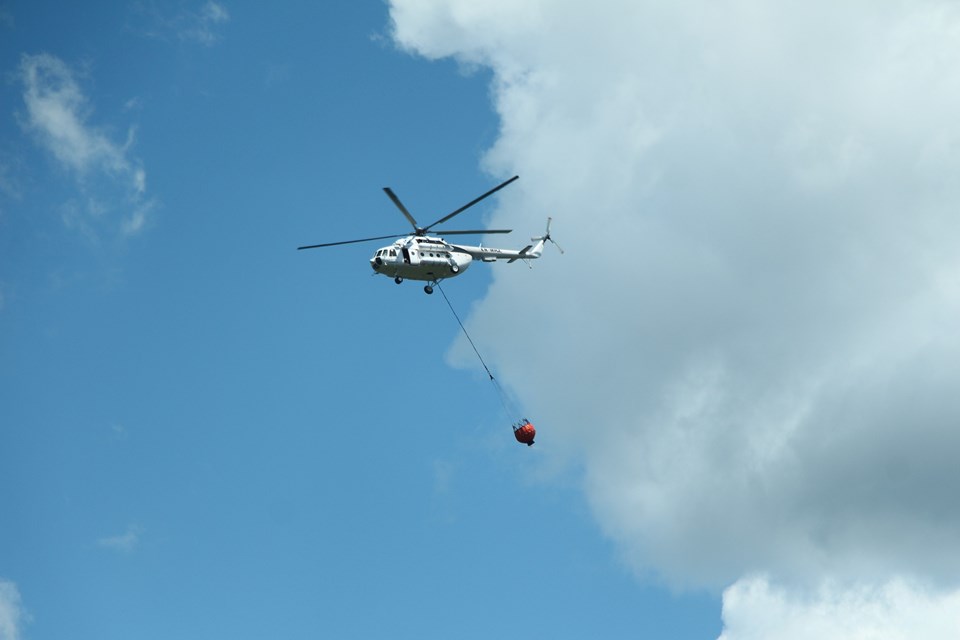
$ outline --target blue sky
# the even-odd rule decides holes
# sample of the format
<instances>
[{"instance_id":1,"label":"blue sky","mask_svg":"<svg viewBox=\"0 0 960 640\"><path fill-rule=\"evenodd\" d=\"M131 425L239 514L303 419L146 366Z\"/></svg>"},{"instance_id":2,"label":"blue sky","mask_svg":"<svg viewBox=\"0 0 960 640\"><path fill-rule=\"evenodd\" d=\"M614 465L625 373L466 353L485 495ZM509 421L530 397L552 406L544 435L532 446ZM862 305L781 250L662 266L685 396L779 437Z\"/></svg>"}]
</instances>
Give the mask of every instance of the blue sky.
<instances>
[{"instance_id":1,"label":"blue sky","mask_svg":"<svg viewBox=\"0 0 960 640\"><path fill-rule=\"evenodd\" d=\"M412 0L263 7L226 1L125 2L76 8L38 2L0 3L0 500L0 639L157 637L606 637L954 640L960 623L959 397L960 202L960 10L952 0L907 3L678 0L669 4L614 0ZM390 185L421 222L429 223L516 173L521 179L460 218L460 223L517 230L495 243L519 249L552 218L556 241L534 265L477 265L444 287L498 381L540 432L533 449L513 442L508 415L441 297L372 274L366 262L378 243L297 252L300 245L403 232L408 225L380 189Z\"/></svg>"},{"instance_id":2,"label":"blue sky","mask_svg":"<svg viewBox=\"0 0 960 640\"><path fill-rule=\"evenodd\" d=\"M672 592L650 574L636 573L598 522L580 487L585 473L579 463L550 463L551 424L537 417L548 408L521 396L517 400L539 428L541 444L529 450L512 441L510 422L483 373L462 358L459 329L440 298L372 276L366 262L376 244L297 253L300 244L402 232L406 223L380 191L390 185L421 221L433 220L508 177L483 161L500 132L488 69L403 52L393 43L388 7L381 2L283 3L279 8L253 3L182 2L0 3L0 63L3 73L0 125L0 525L0 637L36 640L67 638L562 637L714 638L721 629L718 591ZM477 266L444 288L465 316L481 302L497 271L521 284L562 260L576 261L576 236L567 235L563 259L551 253L530 272L520 265ZM465 214L471 225L489 223L496 201ZM519 246L540 227L518 224L505 246ZM477 337L492 347L504 336L492 330Z\"/></svg>"}]
</instances>

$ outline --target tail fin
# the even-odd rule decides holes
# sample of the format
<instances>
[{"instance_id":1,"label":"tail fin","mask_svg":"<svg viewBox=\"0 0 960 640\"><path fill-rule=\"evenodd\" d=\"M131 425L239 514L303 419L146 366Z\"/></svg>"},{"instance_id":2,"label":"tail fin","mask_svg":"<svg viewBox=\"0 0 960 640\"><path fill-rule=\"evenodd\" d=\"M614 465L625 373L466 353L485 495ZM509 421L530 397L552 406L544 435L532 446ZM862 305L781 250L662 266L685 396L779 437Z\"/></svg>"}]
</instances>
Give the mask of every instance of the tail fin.
<instances>
[{"instance_id":1,"label":"tail fin","mask_svg":"<svg viewBox=\"0 0 960 640\"><path fill-rule=\"evenodd\" d=\"M532 237L531 240L536 243L533 245L528 245L521 249L518 256L510 259L507 263L511 263L518 259L535 259L541 257L545 243L548 241L552 242L563 255L563 249L551 238L550 231L552 218L548 217L545 235L537 237Z\"/></svg>"}]
</instances>

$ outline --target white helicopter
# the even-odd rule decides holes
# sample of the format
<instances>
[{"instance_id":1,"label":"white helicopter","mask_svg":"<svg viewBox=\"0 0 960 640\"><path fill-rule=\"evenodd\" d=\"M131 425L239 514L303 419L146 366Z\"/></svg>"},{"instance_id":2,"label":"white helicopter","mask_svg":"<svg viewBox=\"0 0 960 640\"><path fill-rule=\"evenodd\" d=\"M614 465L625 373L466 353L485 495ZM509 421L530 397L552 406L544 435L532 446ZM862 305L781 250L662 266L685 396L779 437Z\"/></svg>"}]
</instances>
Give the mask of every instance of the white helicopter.
<instances>
[{"instance_id":1,"label":"white helicopter","mask_svg":"<svg viewBox=\"0 0 960 640\"><path fill-rule=\"evenodd\" d=\"M563 251L550 236L551 218L548 217L546 232L543 236L530 238L535 243L518 250L452 244L438 236L426 235L432 227L447 221L518 179L515 176L426 227L421 227L390 188L385 186L384 191L414 228L414 234L398 234L344 241L302 246L298 250L366 242L391 238L399 238L390 245L377 250L369 261L375 273L391 277L400 285L404 279L425 281L424 291L428 294L433 294L433 286L445 279L454 277L463 273L475 259L484 262L494 262L505 259L509 264L519 259L527 261L541 257L545 242L550 241L563 253ZM473 230L433 231L437 234L456 235L497 233L502 235L513 230Z\"/></svg>"}]
</instances>

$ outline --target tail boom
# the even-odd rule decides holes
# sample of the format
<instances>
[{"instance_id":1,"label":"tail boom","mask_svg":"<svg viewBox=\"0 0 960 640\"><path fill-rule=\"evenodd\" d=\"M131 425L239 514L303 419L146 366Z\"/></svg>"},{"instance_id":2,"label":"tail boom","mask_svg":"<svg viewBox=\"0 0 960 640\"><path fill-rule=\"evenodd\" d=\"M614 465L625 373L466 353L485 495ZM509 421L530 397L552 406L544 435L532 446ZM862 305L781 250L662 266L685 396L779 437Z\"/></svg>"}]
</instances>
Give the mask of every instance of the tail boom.
<instances>
[{"instance_id":1,"label":"tail boom","mask_svg":"<svg viewBox=\"0 0 960 640\"><path fill-rule=\"evenodd\" d=\"M507 260L508 264L520 259L525 260L537 259L541 257L546 242L550 241L555 243L550 236L550 229L552 218L548 218L546 232L543 236L531 238L534 243L525 247L518 251L514 250L477 246L452 245L459 251L469 254L475 259L485 262L495 262L499 260Z\"/></svg>"}]
</instances>

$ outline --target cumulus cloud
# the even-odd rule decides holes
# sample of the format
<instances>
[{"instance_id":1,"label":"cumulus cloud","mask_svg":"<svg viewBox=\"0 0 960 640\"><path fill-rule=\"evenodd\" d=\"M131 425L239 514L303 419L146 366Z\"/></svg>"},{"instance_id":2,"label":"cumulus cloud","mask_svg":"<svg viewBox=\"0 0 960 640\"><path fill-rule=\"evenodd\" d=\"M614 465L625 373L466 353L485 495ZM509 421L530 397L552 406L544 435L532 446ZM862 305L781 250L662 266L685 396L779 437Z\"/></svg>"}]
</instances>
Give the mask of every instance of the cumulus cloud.
<instances>
[{"instance_id":1,"label":"cumulus cloud","mask_svg":"<svg viewBox=\"0 0 960 640\"><path fill-rule=\"evenodd\" d=\"M585 491L600 524L640 574L654 573L673 584L722 587L760 570L803 592L826 576L878 585L907 574L948 591L956 586L960 516L954 505L960 472L951 455L960 448L960 254L955 250L960 233L960 119L960 7L944 0L909 3L792 3L684 1L670 4L606 0L588 5L568 0L475 3L468 0L393 0L394 38L404 48L429 58L449 56L494 70L492 97L501 122L499 138L484 160L490 173L523 176L491 223L539 232L548 214L567 255L550 255L531 272L498 265L488 294L468 321L500 375L533 411L547 457L582 461ZM822 597L849 605L832 591ZM523 323L511 311L525 308Z\"/></svg>"},{"instance_id":2,"label":"cumulus cloud","mask_svg":"<svg viewBox=\"0 0 960 640\"><path fill-rule=\"evenodd\" d=\"M0 578L0 640L19 640L21 625L26 616L22 606L20 593L15 583Z\"/></svg>"},{"instance_id":3,"label":"cumulus cloud","mask_svg":"<svg viewBox=\"0 0 960 640\"><path fill-rule=\"evenodd\" d=\"M66 169L74 174L84 192L86 204L78 210L76 205L71 205L65 218L90 229L93 221L115 208L121 208L124 212L118 228L123 235L134 235L142 230L155 203L146 197L146 174L139 160L132 156L130 151L134 141L134 130L130 129L124 142L114 141L104 130L89 123L90 108L73 69L62 60L50 54L22 55L19 71L26 111L21 118L22 126Z\"/></svg>"},{"instance_id":4,"label":"cumulus cloud","mask_svg":"<svg viewBox=\"0 0 960 640\"><path fill-rule=\"evenodd\" d=\"M960 636L960 592L937 594L898 579L878 586L864 585L841 587L826 582L810 594L799 597L794 593L771 585L765 578L751 577L739 581L724 592L723 601L724 630L718 640L806 640L813 637L819 640L908 640L919 638L926 640L953 640Z\"/></svg>"}]
</instances>

